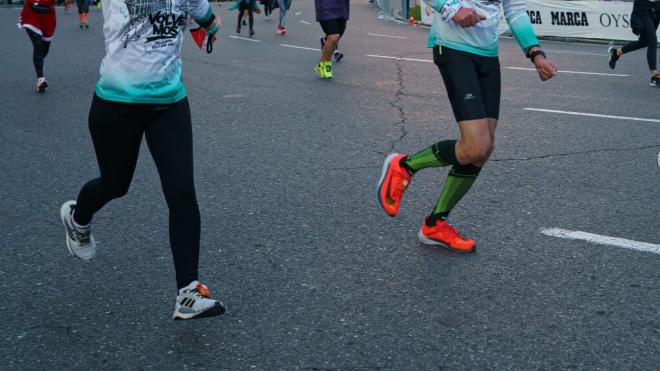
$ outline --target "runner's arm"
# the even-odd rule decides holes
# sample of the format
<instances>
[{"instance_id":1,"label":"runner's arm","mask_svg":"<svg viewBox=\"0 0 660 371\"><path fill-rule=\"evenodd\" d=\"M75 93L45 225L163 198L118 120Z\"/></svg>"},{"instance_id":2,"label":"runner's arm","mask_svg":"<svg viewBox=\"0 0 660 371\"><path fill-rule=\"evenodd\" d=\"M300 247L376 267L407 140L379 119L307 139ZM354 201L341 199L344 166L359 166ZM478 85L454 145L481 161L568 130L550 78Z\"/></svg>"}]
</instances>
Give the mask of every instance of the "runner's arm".
<instances>
[{"instance_id":1,"label":"runner's arm","mask_svg":"<svg viewBox=\"0 0 660 371\"><path fill-rule=\"evenodd\" d=\"M219 27L216 17L213 12L207 0L190 0L189 3L193 20L206 30L207 34L213 35L218 31Z\"/></svg>"},{"instance_id":2,"label":"runner's arm","mask_svg":"<svg viewBox=\"0 0 660 371\"><path fill-rule=\"evenodd\" d=\"M526 2L523 0L504 0L503 3L504 13L512 33L522 49L527 53L530 48L535 46L539 46L540 44L535 34L528 15L526 12Z\"/></svg>"}]
</instances>

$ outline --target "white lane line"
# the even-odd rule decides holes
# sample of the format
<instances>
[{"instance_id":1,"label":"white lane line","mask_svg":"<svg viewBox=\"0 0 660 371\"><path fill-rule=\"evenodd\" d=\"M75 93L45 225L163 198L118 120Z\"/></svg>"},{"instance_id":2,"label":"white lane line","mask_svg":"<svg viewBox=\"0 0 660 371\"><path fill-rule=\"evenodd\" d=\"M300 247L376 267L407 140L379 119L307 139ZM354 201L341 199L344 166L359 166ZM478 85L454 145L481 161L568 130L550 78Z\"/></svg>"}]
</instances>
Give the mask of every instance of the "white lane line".
<instances>
[{"instance_id":1,"label":"white lane line","mask_svg":"<svg viewBox=\"0 0 660 371\"><path fill-rule=\"evenodd\" d=\"M559 50L550 50L546 49L543 51L550 53L560 53L569 54L584 55L603 56L608 56L608 54L600 53L580 52L569 51Z\"/></svg>"},{"instance_id":2,"label":"white lane line","mask_svg":"<svg viewBox=\"0 0 660 371\"><path fill-rule=\"evenodd\" d=\"M624 77L628 77L631 75L622 74L618 74L600 73L592 72L572 71L560 70L559 73L568 74L573 74L594 75L605 76ZM533 68L519 67L504 67L505 69L516 70L532 71L536 71L537 70Z\"/></svg>"},{"instance_id":3,"label":"white lane line","mask_svg":"<svg viewBox=\"0 0 660 371\"><path fill-rule=\"evenodd\" d=\"M320 52L320 48L314 48L298 46L294 45L284 44L280 44L281 46L286 47L300 49L306 50L310 50Z\"/></svg>"},{"instance_id":4,"label":"white lane line","mask_svg":"<svg viewBox=\"0 0 660 371\"><path fill-rule=\"evenodd\" d=\"M601 114L589 113L577 112L557 110L546 109L532 108L524 108L524 110L542 112L563 114L579 116L597 117L623 120L638 121L649 122L660 123L660 119L640 118L636 117L618 116Z\"/></svg>"},{"instance_id":5,"label":"white lane line","mask_svg":"<svg viewBox=\"0 0 660 371\"><path fill-rule=\"evenodd\" d=\"M386 59L403 60L407 61L422 62L431 63L434 61L430 60L428 60L409 58L395 57L391 56L373 55L367 55L367 57L380 58Z\"/></svg>"},{"instance_id":6,"label":"white lane line","mask_svg":"<svg viewBox=\"0 0 660 371\"><path fill-rule=\"evenodd\" d=\"M297 16L298 16L303 12L299 11L294 14Z\"/></svg>"},{"instance_id":7,"label":"white lane line","mask_svg":"<svg viewBox=\"0 0 660 371\"><path fill-rule=\"evenodd\" d=\"M549 236L561 238L581 240L594 243L619 247L629 249L660 254L660 245L613 237L606 236L584 232L567 230L558 228L541 229L541 233Z\"/></svg>"},{"instance_id":8,"label":"white lane line","mask_svg":"<svg viewBox=\"0 0 660 371\"><path fill-rule=\"evenodd\" d=\"M368 35L378 37L392 38L397 39L406 39L406 37L404 36L395 36L379 34L372 33L368 33Z\"/></svg>"},{"instance_id":9,"label":"white lane line","mask_svg":"<svg viewBox=\"0 0 660 371\"><path fill-rule=\"evenodd\" d=\"M305 25L309 25L312 23L302 20L300 20L300 23L307 24Z\"/></svg>"},{"instance_id":10,"label":"white lane line","mask_svg":"<svg viewBox=\"0 0 660 371\"><path fill-rule=\"evenodd\" d=\"M229 37L235 39L243 40L246 41L257 42L261 42L261 40L254 39L241 37L237 36L230 35Z\"/></svg>"}]
</instances>

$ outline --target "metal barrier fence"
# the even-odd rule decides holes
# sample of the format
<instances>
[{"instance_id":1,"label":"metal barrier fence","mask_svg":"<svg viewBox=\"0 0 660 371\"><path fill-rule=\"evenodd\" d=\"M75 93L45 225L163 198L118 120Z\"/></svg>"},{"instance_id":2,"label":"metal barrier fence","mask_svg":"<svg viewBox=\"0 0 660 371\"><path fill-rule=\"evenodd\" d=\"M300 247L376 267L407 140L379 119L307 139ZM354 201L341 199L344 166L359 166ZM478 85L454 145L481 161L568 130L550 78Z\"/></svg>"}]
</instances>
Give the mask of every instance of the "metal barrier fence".
<instances>
[{"instance_id":1,"label":"metal barrier fence","mask_svg":"<svg viewBox=\"0 0 660 371\"><path fill-rule=\"evenodd\" d=\"M379 9L381 18L400 19L407 19L408 0L370 0L371 3Z\"/></svg>"}]
</instances>

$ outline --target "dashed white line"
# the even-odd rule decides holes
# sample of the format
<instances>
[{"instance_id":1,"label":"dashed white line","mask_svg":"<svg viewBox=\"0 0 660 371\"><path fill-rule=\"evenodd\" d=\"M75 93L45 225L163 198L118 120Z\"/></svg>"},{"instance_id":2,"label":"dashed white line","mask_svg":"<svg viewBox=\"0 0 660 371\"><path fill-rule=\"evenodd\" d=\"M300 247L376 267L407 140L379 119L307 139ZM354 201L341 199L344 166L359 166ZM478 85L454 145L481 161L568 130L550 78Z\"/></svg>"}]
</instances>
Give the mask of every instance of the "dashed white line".
<instances>
[{"instance_id":1,"label":"dashed white line","mask_svg":"<svg viewBox=\"0 0 660 371\"><path fill-rule=\"evenodd\" d=\"M558 228L541 229L541 233L549 236L570 239L581 240L604 245L616 246L622 248L658 254L660 254L660 245L613 237L606 236L578 231L574 231Z\"/></svg>"},{"instance_id":2,"label":"dashed white line","mask_svg":"<svg viewBox=\"0 0 660 371\"><path fill-rule=\"evenodd\" d=\"M294 14L297 16L299 16L302 12L299 11Z\"/></svg>"},{"instance_id":3,"label":"dashed white line","mask_svg":"<svg viewBox=\"0 0 660 371\"><path fill-rule=\"evenodd\" d=\"M392 38L397 39L406 39L406 37L404 36L395 36L379 34L372 33L368 33L368 35L378 37Z\"/></svg>"},{"instance_id":4,"label":"dashed white line","mask_svg":"<svg viewBox=\"0 0 660 371\"><path fill-rule=\"evenodd\" d=\"M311 23L304 20L300 20L300 23L307 24L305 25L310 25Z\"/></svg>"},{"instance_id":5,"label":"dashed white line","mask_svg":"<svg viewBox=\"0 0 660 371\"><path fill-rule=\"evenodd\" d=\"M533 108L524 108L524 110L541 112L550 113L554 113L570 115L581 116L595 117L615 119L622 120L639 121L648 122L660 123L660 119L644 118L621 116L591 113L578 112L558 110L547 109Z\"/></svg>"},{"instance_id":6,"label":"dashed white line","mask_svg":"<svg viewBox=\"0 0 660 371\"><path fill-rule=\"evenodd\" d=\"M608 54L599 53L581 52L568 51L560 50L550 50L546 49L543 51L550 53L558 53L569 54L584 55L603 56L608 56Z\"/></svg>"},{"instance_id":7,"label":"dashed white line","mask_svg":"<svg viewBox=\"0 0 660 371\"><path fill-rule=\"evenodd\" d=\"M590 72L574 71L560 70L559 73L568 74L573 74L594 75L603 76L624 77L628 77L631 75L621 74L616 74L602 73ZM534 68L518 67L503 67L506 69L513 70L536 71Z\"/></svg>"},{"instance_id":8,"label":"dashed white line","mask_svg":"<svg viewBox=\"0 0 660 371\"><path fill-rule=\"evenodd\" d=\"M395 57L391 56L373 55L367 55L367 57L377 58L390 59L397 60L401 60L417 62L422 62L431 63L434 61L430 60L428 60L409 58Z\"/></svg>"},{"instance_id":9,"label":"dashed white line","mask_svg":"<svg viewBox=\"0 0 660 371\"><path fill-rule=\"evenodd\" d=\"M254 39L241 37L237 36L230 35L229 37L235 39L243 40L246 41L257 42L261 42L261 40Z\"/></svg>"},{"instance_id":10,"label":"dashed white line","mask_svg":"<svg viewBox=\"0 0 660 371\"><path fill-rule=\"evenodd\" d=\"M310 50L320 52L320 49L318 48L314 48L298 46L294 45L284 44L280 44L281 46L286 47L300 49L306 50Z\"/></svg>"}]
</instances>

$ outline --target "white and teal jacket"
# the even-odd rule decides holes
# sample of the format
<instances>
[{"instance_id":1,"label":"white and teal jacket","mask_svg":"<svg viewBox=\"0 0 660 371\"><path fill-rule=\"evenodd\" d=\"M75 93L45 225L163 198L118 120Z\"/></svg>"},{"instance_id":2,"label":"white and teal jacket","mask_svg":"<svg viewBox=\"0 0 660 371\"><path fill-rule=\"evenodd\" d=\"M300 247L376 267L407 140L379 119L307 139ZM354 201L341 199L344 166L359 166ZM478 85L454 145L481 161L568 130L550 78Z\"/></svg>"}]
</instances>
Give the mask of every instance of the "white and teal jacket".
<instances>
[{"instance_id":1,"label":"white and teal jacket","mask_svg":"<svg viewBox=\"0 0 660 371\"><path fill-rule=\"evenodd\" d=\"M207 26L212 18L212 11L207 0L102 0L104 23L103 29L106 53L100 68L100 77L95 88L96 95L105 100L129 103L148 103L163 104L174 103L184 98L186 94L182 79L181 47L189 17L193 18L197 23ZM217 32L217 25L213 23L209 32Z\"/></svg>"},{"instance_id":2,"label":"white and teal jacket","mask_svg":"<svg viewBox=\"0 0 660 371\"><path fill-rule=\"evenodd\" d=\"M526 4L524 0L428 0L427 4L437 11L433 16L432 26L428 41L428 47L432 48L438 45L483 56L494 57L498 55L498 28L502 14L502 9L507 21L514 36L523 50L539 44L526 11ZM480 14L488 18L469 28L464 28L452 20L461 7L474 9Z\"/></svg>"}]
</instances>

